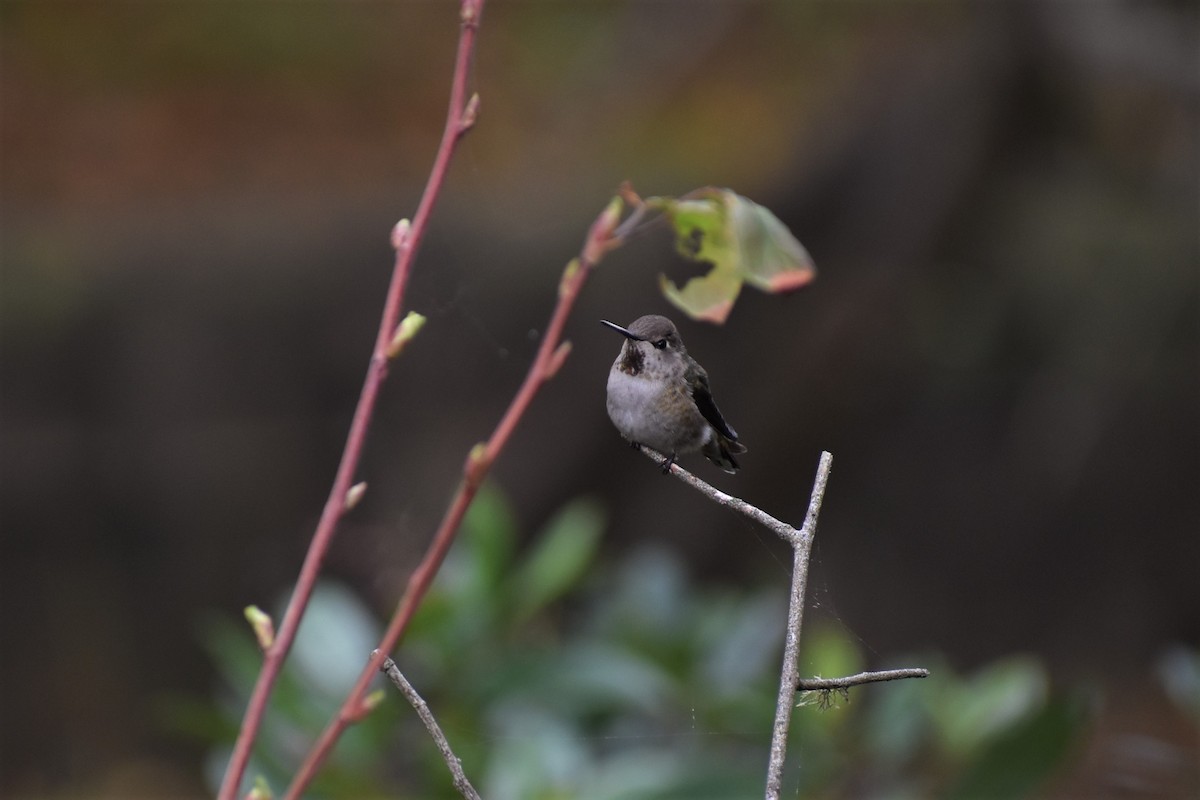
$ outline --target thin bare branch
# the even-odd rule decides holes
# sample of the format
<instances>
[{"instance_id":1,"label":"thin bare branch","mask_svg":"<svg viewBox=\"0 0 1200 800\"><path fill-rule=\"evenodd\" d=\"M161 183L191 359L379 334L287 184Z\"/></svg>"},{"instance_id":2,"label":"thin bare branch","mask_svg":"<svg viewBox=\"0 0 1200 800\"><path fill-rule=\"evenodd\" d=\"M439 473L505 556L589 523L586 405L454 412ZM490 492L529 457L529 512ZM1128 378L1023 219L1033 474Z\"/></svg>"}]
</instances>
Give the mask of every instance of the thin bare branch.
<instances>
[{"instance_id":1,"label":"thin bare branch","mask_svg":"<svg viewBox=\"0 0 1200 800\"><path fill-rule=\"evenodd\" d=\"M799 541L802 532L773 517L749 503L717 489L677 464L672 464L669 472L702 493L718 504L735 510L770 530L794 548ZM643 445L638 445L643 454L660 464L665 460L665 456L650 448Z\"/></svg>"},{"instance_id":2,"label":"thin bare branch","mask_svg":"<svg viewBox=\"0 0 1200 800\"><path fill-rule=\"evenodd\" d=\"M410 703L429 732L450 772L455 789L467 800L482 800L466 776L460 760L453 752L444 734L426 703L400 671L394 660L389 657L383 660L382 670ZM373 651L372 658L376 657L380 651Z\"/></svg>"},{"instance_id":3,"label":"thin bare branch","mask_svg":"<svg viewBox=\"0 0 1200 800\"><path fill-rule=\"evenodd\" d=\"M821 678L800 679L797 687L799 691L840 690L875 682L881 682L901 679L922 678L928 677L929 670L921 668L905 668L883 671L863 672L850 676L829 679Z\"/></svg>"},{"instance_id":4,"label":"thin bare branch","mask_svg":"<svg viewBox=\"0 0 1200 800\"><path fill-rule=\"evenodd\" d=\"M821 456L804 523L793 544L794 562L782 669L769 757L765 798L769 800L778 800L781 792L783 768L786 755L787 740L796 689L799 682L799 649L811 548L832 463L832 455L825 450Z\"/></svg>"},{"instance_id":5,"label":"thin bare branch","mask_svg":"<svg viewBox=\"0 0 1200 800\"><path fill-rule=\"evenodd\" d=\"M368 712L363 699L370 682L381 668L384 658L394 650L430 586L456 535L461 521L480 486L543 384L550 379L567 351L560 350L566 321L597 259L623 242L614 234L620 221L622 202L615 198L597 217L590 228L579 257L569 263L561 278L557 302L534 360L523 383L488 440L475 446L466 458L463 478L424 556L410 577L376 652L305 759L284 796L286 800L297 800L310 782L344 730Z\"/></svg>"},{"instance_id":6,"label":"thin bare branch","mask_svg":"<svg viewBox=\"0 0 1200 800\"><path fill-rule=\"evenodd\" d=\"M361 458L369 426L389 364L389 347L394 337L411 267L447 172L457 142L473 124L479 100L466 100L466 87L483 0L462 0L460 11L461 27L446 123L432 170L411 225L399 224L395 238L395 260L376 341L337 472L273 646L266 649L264 661L249 700L218 796L219 800L235 800L277 677L289 652L340 521L348 506L348 494Z\"/></svg>"}]
</instances>

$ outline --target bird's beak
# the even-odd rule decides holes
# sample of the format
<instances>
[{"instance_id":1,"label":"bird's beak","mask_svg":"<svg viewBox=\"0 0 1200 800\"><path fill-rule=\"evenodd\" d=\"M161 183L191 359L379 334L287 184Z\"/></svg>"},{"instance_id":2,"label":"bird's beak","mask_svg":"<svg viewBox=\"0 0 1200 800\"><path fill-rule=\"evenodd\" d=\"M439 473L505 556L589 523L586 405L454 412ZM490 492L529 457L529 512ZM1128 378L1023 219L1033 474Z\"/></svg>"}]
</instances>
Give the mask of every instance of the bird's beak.
<instances>
[{"instance_id":1,"label":"bird's beak","mask_svg":"<svg viewBox=\"0 0 1200 800\"><path fill-rule=\"evenodd\" d=\"M638 336L627 329L609 321L605 320L601 320L602 324L620 333L629 339L636 341L644 341L643 337Z\"/></svg>"}]
</instances>

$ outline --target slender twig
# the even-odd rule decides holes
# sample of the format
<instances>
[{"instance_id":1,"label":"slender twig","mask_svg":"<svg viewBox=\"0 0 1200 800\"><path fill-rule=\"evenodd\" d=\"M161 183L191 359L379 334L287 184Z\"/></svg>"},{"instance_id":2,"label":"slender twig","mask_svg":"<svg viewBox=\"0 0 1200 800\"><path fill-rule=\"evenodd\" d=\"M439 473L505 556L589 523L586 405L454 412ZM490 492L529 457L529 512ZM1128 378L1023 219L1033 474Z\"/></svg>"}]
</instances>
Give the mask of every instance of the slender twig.
<instances>
[{"instance_id":1,"label":"slender twig","mask_svg":"<svg viewBox=\"0 0 1200 800\"><path fill-rule=\"evenodd\" d=\"M619 199L614 199L592 224L579 257L568 263L559 285L558 300L534 360L523 383L489 439L475 446L466 459L463 478L424 556L412 574L375 653L338 710L306 757L284 797L295 800L312 779L346 727L362 718L370 709L362 702L369 684L382 665L383 659L395 648L424 597L455 537L461 521L481 484L542 385L556 373L570 351L570 343L562 341L562 333L567 319L591 270L604 254L623 243L615 234L623 205Z\"/></svg>"},{"instance_id":2,"label":"slender twig","mask_svg":"<svg viewBox=\"0 0 1200 800\"><path fill-rule=\"evenodd\" d=\"M820 709L826 710L833 705L832 697L835 692L844 700L849 701L849 688L868 683L913 678L924 678L929 676L928 670L916 668L870 672L864 672L851 676L831 679L815 678L801 680L797 687L801 694L796 706L807 705L812 694L817 696L816 703Z\"/></svg>"},{"instance_id":3,"label":"slender twig","mask_svg":"<svg viewBox=\"0 0 1200 800\"><path fill-rule=\"evenodd\" d=\"M395 257L392 276L385 300L379 330L338 469L274 643L265 652L264 661L249 701L218 796L222 800L233 800L238 791L274 684L291 647L347 503L347 493L353 482L381 386L387 375L389 345L394 336L411 267L445 177L457 142L473 125L478 107L477 95L467 100L466 87L483 0L462 0L460 15L461 29L446 123L435 161L411 225L398 225L393 238Z\"/></svg>"},{"instance_id":4,"label":"slender twig","mask_svg":"<svg viewBox=\"0 0 1200 800\"><path fill-rule=\"evenodd\" d=\"M798 542L801 532L792 526L773 517L747 502L719 490L673 462L669 471L684 482L701 492L718 504L737 511L770 530L794 548ZM661 465L667 457L644 445L638 445L643 454Z\"/></svg>"},{"instance_id":5,"label":"slender twig","mask_svg":"<svg viewBox=\"0 0 1200 800\"><path fill-rule=\"evenodd\" d=\"M816 678L800 679L797 689L800 691L841 690L864 684L904 679L929 677L929 670L921 668L904 668L891 670L864 672L849 676L838 678Z\"/></svg>"},{"instance_id":6,"label":"slender twig","mask_svg":"<svg viewBox=\"0 0 1200 800\"><path fill-rule=\"evenodd\" d=\"M466 776L460 759L453 753L449 743L427 704L404 676L394 661L390 657L383 660L382 670L411 704L435 743L451 774L453 785L460 794L468 800L482 800ZM372 655L373 659L379 652L375 651Z\"/></svg>"},{"instance_id":7,"label":"slender twig","mask_svg":"<svg viewBox=\"0 0 1200 800\"><path fill-rule=\"evenodd\" d=\"M787 741L796 688L799 682L799 648L811 548L832 462L832 455L825 450L821 455L805 520L797 538L793 542L794 560L783 661L769 756L765 797L769 800L777 800L780 796Z\"/></svg>"}]
</instances>

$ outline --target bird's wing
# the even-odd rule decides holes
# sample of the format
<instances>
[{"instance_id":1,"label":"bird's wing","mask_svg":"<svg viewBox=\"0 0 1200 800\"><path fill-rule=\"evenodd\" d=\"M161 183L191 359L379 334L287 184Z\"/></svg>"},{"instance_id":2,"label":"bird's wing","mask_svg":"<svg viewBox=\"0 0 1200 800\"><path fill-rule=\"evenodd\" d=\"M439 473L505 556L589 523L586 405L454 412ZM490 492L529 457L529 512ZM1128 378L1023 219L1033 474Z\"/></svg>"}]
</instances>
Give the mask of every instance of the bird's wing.
<instances>
[{"instance_id":1,"label":"bird's wing","mask_svg":"<svg viewBox=\"0 0 1200 800\"><path fill-rule=\"evenodd\" d=\"M726 422L715 403L710 391L707 375L702 368L697 366L694 374L690 376L690 381L693 399L702 416L721 434L730 440L736 442L738 438L737 433Z\"/></svg>"}]
</instances>

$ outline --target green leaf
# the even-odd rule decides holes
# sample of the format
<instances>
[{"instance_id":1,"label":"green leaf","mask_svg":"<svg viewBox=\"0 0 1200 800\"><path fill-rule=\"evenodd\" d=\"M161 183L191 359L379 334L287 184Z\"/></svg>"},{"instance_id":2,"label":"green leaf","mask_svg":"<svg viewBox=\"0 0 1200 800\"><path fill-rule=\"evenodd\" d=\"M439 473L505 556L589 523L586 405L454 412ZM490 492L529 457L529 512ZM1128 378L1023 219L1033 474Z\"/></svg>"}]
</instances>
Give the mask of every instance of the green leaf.
<instances>
[{"instance_id":1,"label":"green leaf","mask_svg":"<svg viewBox=\"0 0 1200 800\"><path fill-rule=\"evenodd\" d=\"M151 698L151 713L161 729L202 742L235 741L238 731L238 722L212 702L176 694L165 694Z\"/></svg>"},{"instance_id":2,"label":"green leaf","mask_svg":"<svg viewBox=\"0 0 1200 800\"><path fill-rule=\"evenodd\" d=\"M470 553L476 578L480 581L479 591L490 594L509 570L516 544L517 526L513 511L500 491L488 484L480 489L468 510L463 523L463 548Z\"/></svg>"},{"instance_id":3,"label":"green leaf","mask_svg":"<svg viewBox=\"0 0 1200 800\"><path fill-rule=\"evenodd\" d=\"M727 192L727 201L733 234L740 256L739 267L747 282L765 292L782 293L793 291L807 285L815 276L815 268L806 250L781 221L768 209L743 197Z\"/></svg>"},{"instance_id":4,"label":"green leaf","mask_svg":"<svg viewBox=\"0 0 1200 800\"><path fill-rule=\"evenodd\" d=\"M890 773L901 774L904 770L904 765L914 763L925 749L933 733L933 726L931 708L940 705L957 682L950 668L935 654L924 654L895 659L895 665L922 664L930 669L932 677L922 680L902 680L887 683L871 695L870 701L866 705L866 720L859 735L864 745L864 754L869 762Z\"/></svg>"},{"instance_id":5,"label":"green leaf","mask_svg":"<svg viewBox=\"0 0 1200 800\"><path fill-rule=\"evenodd\" d=\"M1043 666L1036 659L1025 657L1012 657L994 663L946 693L943 704L934 710L943 748L956 759L964 758L991 739L1005 732L1041 708L1048 694L1048 679Z\"/></svg>"},{"instance_id":6,"label":"green leaf","mask_svg":"<svg viewBox=\"0 0 1200 800\"><path fill-rule=\"evenodd\" d=\"M801 664L802 677L838 678L854 674L862 670L862 660L858 649L844 632L828 625L816 627L808 638ZM799 691L795 698L795 705L816 705L821 708L842 707L850 698L850 692L816 690L812 691Z\"/></svg>"},{"instance_id":7,"label":"green leaf","mask_svg":"<svg viewBox=\"0 0 1200 800\"><path fill-rule=\"evenodd\" d=\"M594 557L604 522L602 510L595 502L588 500L576 500L565 507L548 525L535 545L532 553L517 569L513 577L513 593L515 597L515 617L518 621L527 619L570 589L584 572Z\"/></svg>"},{"instance_id":8,"label":"green leaf","mask_svg":"<svg viewBox=\"0 0 1200 800\"><path fill-rule=\"evenodd\" d=\"M818 625L809 633L804 648L804 655L801 669L808 672L803 677L839 678L857 673L863 669L863 662L858 648L844 632L830 625Z\"/></svg>"},{"instance_id":9,"label":"green leaf","mask_svg":"<svg viewBox=\"0 0 1200 800\"><path fill-rule=\"evenodd\" d=\"M318 703L323 699L334 704L362 670L362 665L380 639L381 627L378 620L362 599L347 587L332 581L320 581L315 588L291 649L288 664Z\"/></svg>"},{"instance_id":10,"label":"green leaf","mask_svg":"<svg viewBox=\"0 0 1200 800\"><path fill-rule=\"evenodd\" d=\"M1086 727L1087 717L1081 697L1052 702L1030 717L1013 726L982 751L946 796L949 800L981 798L1004 800L1026 797L1063 765Z\"/></svg>"},{"instance_id":11,"label":"green leaf","mask_svg":"<svg viewBox=\"0 0 1200 800\"><path fill-rule=\"evenodd\" d=\"M198 635L205 650L225 683L248 696L262 664L262 653L243 623L235 624L225 617L213 614L205 614L200 622Z\"/></svg>"},{"instance_id":12,"label":"green leaf","mask_svg":"<svg viewBox=\"0 0 1200 800\"><path fill-rule=\"evenodd\" d=\"M660 276L660 286L667 300L693 318L721 324L727 318L744 282L770 293L793 291L809 283L815 276L815 268L806 250L779 219L766 208L729 190L709 187L691 193L683 198L651 198L646 201L648 207L662 209L675 230L677 251L688 260L712 264L708 274L690 279L681 289L664 276Z\"/></svg>"},{"instance_id":13,"label":"green leaf","mask_svg":"<svg viewBox=\"0 0 1200 800\"><path fill-rule=\"evenodd\" d=\"M742 279L736 273L714 267L707 275L693 278L687 282L681 291L664 274L659 277L660 288L667 300L694 319L721 324L727 319L742 285Z\"/></svg>"}]
</instances>

